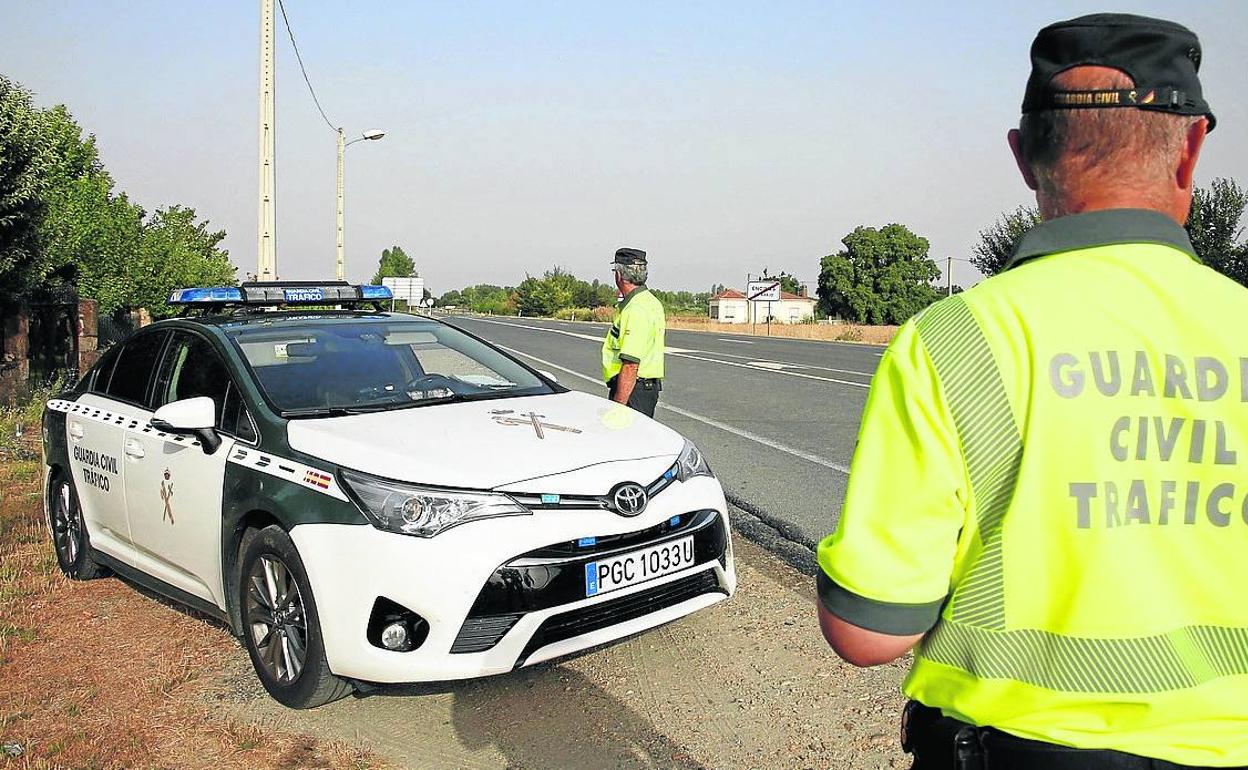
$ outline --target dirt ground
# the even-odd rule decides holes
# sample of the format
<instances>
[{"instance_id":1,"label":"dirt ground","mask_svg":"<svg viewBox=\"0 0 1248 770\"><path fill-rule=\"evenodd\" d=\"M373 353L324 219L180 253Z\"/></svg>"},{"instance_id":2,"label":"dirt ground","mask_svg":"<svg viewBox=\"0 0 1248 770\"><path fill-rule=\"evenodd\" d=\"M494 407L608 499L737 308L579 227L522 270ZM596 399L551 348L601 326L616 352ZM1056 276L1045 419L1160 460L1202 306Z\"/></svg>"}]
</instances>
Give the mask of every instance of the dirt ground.
<instances>
[{"instance_id":1,"label":"dirt ground","mask_svg":"<svg viewBox=\"0 0 1248 770\"><path fill-rule=\"evenodd\" d=\"M114 578L75 584L59 576L40 519L34 464L0 467L0 669L0 768L373 768L896 768L909 766L896 746L903 664L862 671L838 662L827 648L815 626L813 582L749 541L736 538L741 590L733 599L661 628L579 657L473 682L389 688L310 711L288 711L267 697L254 677L245 653L222 626L176 608Z\"/></svg>"}]
</instances>

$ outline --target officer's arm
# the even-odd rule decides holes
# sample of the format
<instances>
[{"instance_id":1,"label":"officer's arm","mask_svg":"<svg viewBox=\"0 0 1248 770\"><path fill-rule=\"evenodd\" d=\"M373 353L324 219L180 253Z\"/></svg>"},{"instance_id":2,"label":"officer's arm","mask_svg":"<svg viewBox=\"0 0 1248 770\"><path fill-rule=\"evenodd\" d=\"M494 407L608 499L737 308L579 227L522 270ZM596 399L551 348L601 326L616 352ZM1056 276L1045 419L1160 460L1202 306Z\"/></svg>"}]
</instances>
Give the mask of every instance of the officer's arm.
<instances>
[{"instance_id":1,"label":"officer's arm","mask_svg":"<svg viewBox=\"0 0 1248 770\"><path fill-rule=\"evenodd\" d=\"M614 397L616 402L626 405L633 391L638 377L639 363L634 361L622 360L622 367L618 375Z\"/></svg>"},{"instance_id":2,"label":"officer's arm","mask_svg":"<svg viewBox=\"0 0 1248 770\"><path fill-rule=\"evenodd\" d=\"M888 663L904 655L922 638L923 634L896 636L872 631L852 624L838 617L819 602L819 624L825 640L842 659L856 666L867 667Z\"/></svg>"}]
</instances>

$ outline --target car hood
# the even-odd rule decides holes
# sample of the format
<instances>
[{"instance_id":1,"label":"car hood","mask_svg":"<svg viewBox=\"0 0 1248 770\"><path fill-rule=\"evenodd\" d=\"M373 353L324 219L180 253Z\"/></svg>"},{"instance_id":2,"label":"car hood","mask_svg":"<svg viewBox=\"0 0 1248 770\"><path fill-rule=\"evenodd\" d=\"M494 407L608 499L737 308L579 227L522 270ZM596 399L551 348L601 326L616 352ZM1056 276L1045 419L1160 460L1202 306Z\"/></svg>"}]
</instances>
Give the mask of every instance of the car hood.
<instances>
[{"instance_id":1,"label":"car hood","mask_svg":"<svg viewBox=\"0 0 1248 770\"><path fill-rule=\"evenodd\" d=\"M392 479L432 485L478 489L489 489L619 461L652 460L659 474L677 458L685 440L673 430L629 408L595 396L573 391L559 394L436 405L341 417L291 420L288 425L288 442L294 450L352 469ZM533 420L542 428L540 438Z\"/></svg>"}]
</instances>

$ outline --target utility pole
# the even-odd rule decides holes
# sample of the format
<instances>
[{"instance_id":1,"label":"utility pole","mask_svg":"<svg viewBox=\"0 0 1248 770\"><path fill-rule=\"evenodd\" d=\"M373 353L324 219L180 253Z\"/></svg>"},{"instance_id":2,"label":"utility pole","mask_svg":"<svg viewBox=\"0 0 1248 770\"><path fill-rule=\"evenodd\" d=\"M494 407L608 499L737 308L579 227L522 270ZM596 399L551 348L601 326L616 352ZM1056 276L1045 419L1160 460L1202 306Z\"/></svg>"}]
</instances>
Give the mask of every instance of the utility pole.
<instances>
[{"instance_id":1,"label":"utility pole","mask_svg":"<svg viewBox=\"0 0 1248 770\"><path fill-rule=\"evenodd\" d=\"M952 266L952 257L947 255L947 267L946 271L947 281L947 296L951 296L952 294L951 272Z\"/></svg>"},{"instance_id":2,"label":"utility pole","mask_svg":"<svg viewBox=\"0 0 1248 770\"><path fill-rule=\"evenodd\" d=\"M336 225L337 229L336 244L336 278L340 281L345 280L344 235L344 158L346 144L344 130L340 127L337 131L337 175L336 190L337 206Z\"/></svg>"},{"instance_id":3,"label":"utility pole","mask_svg":"<svg viewBox=\"0 0 1248 770\"><path fill-rule=\"evenodd\" d=\"M257 280L262 281L276 280L275 169L275 85L274 62L274 0L261 0L260 62L259 129L259 226L257 262Z\"/></svg>"}]
</instances>

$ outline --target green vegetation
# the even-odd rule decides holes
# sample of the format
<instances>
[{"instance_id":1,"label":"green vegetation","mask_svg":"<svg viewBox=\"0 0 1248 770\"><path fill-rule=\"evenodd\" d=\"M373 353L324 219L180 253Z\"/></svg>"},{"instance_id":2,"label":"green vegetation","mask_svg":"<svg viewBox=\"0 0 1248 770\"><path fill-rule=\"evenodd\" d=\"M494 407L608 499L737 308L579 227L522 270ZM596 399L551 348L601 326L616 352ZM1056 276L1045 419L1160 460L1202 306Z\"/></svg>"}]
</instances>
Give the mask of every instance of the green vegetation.
<instances>
[{"instance_id":1,"label":"green vegetation","mask_svg":"<svg viewBox=\"0 0 1248 770\"><path fill-rule=\"evenodd\" d=\"M1248 287L1248 242L1241 240L1245 229L1240 224L1248 203L1248 193L1231 179L1219 178L1213 180L1209 188L1196 188L1186 228L1197 254L1203 263L1243 285Z\"/></svg>"},{"instance_id":2,"label":"green vegetation","mask_svg":"<svg viewBox=\"0 0 1248 770\"><path fill-rule=\"evenodd\" d=\"M901 224L890 224L880 229L860 226L843 238L844 249L821 260L818 288L819 310L829 316L866 324L899 324L938 299L941 295L931 283L940 276L940 270L928 254L930 243Z\"/></svg>"},{"instance_id":3,"label":"green vegetation","mask_svg":"<svg viewBox=\"0 0 1248 770\"><path fill-rule=\"evenodd\" d=\"M591 315L601 321L604 314L599 309L612 307L616 301L617 291L613 283L604 283L597 279L587 282L557 266L544 272L540 277L529 275L516 287L502 287L484 284L446 292L436 301L439 307L451 306L481 313L548 317L588 319ZM710 293L704 292L651 290L663 304L668 315L707 315Z\"/></svg>"},{"instance_id":4,"label":"green vegetation","mask_svg":"<svg viewBox=\"0 0 1248 770\"><path fill-rule=\"evenodd\" d=\"M370 281L371 284L380 285L384 277L395 277L399 278L418 277L420 273L416 271L414 260L406 254L402 247L397 245L383 250L379 262L379 268Z\"/></svg>"},{"instance_id":5,"label":"green vegetation","mask_svg":"<svg viewBox=\"0 0 1248 770\"><path fill-rule=\"evenodd\" d=\"M1188 220L1185 226L1196 253L1203 263L1243 285L1248 286L1248 243L1242 240L1244 231L1241 220L1248 205L1248 192L1231 179L1215 178L1208 187L1195 189ZM1033 207L1022 207L1002 215L999 220L980 233L980 240L973 248L972 263L986 276L992 276L1001 271L1018 242L1027 231L1041 221L1038 210Z\"/></svg>"},{"instance_id":6,"label":"green vegetation","mask_svg":"<svg viewBox=\"0 0 1248 770\"><path fill-rule=\"evenodd\" d=\"M119 190L100 160L94 136L84 133L64 106L36 109L30 92L0 74L0 220L0 299L10 302L32 288L77 280L80 295L98 300L101 314L120 308L147 307L157 318L173 312L164 302L171 290L180 286L233 284L235 270L220 244L226 233L209 229L193 209L173 204L148 213Z\"/></svg>"},{"instance_id":7,"label":"green vegetation","mask_svg":"<svg viewBox=\"0 0 1248 770\"><path fill-rule=\"evenodd\" d=\"M1012 254L1017 243L1026 232L1041 221L1038 208L1031 206L1020 206L1012 212L1004 213L999 220L979 233L980 240L972 249L971 263L985 276L994 275L1002 270L1006 262Z\"/></svg>"}]
</instances>

